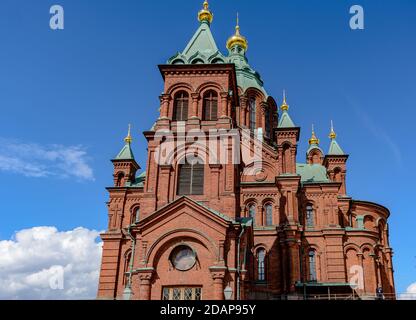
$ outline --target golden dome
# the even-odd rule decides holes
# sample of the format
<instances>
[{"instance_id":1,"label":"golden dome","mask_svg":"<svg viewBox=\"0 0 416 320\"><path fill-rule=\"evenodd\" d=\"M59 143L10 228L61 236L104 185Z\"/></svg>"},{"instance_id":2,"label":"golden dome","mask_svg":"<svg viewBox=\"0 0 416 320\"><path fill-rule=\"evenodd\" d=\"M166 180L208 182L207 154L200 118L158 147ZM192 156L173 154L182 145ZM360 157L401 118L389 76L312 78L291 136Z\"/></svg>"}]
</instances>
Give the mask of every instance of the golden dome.
<instances>
[{"instance_id":1,"label":"golden dome","mask_svg":"<svg viewBox=\"0 0 416 320\"><path fill-rule=\"evenodd\" d=\"M331 119L331 131L329 137L331 140L336 139L337 136L334 130L333 126L333 122Z\"/></svg>"},{"instance_id":2,"label":"golden dome","mask_svg":"<svg viewBox=\"0 0 416 320\"><path fill-rule=\"evenodd\" d=\"M129 123L128 128L128 133L125 139L124 140L126 143L131 144L132 140L133 140L131 134L131 126Z\"/></svg>"},{"instance_id":3,"label":"golden dome","mask_svg":"<svg viewBox=\"0 0 416 320\"><path fill-rule=\"evenodd\" d=\"M281 106L281 110L284 111L288 111L289 107L289 105L287 105L286 100L286 94L284 89L283 94L283 102Z\"/></svg>"},{"instance_id":4,"label":"golden dome","mask_svg":"<svg viewBox=\"0 0 416 320\"><path fill-rule=\"evenodd\" d=\"M236 31L234 35L227 40L227 48L230 49L236 45L242 47L246 52L248 47L248 42L246 38L240 34L240 31L238 13L237 16L237 24L235 28Z\"/></svg>"},{"instance_id":5,"label":"golden dome","mask_svg":"<svg viewBox=\"0 0 416 320\"><path fill-rule=\"evenodd\" d=\"M199 11L198 16L199 23L200 22L207 21L210 23L212 23L213 19L213 14L209 9L209 4L207 0L205 0L203 4L203 9Z\"/></svg>"},{"instance_id":6,"label":"golden dome","mask_svg":"<svg viewBox=\"0 0 416 320\"><path fill-rule=\"evenodd\" d=\"M316 136L314 131L314 127L312 124L312 135L310 139L309 140L309 145L319 145L319 141L320 142L318 138Z\"/></svg>"}]
</instances>

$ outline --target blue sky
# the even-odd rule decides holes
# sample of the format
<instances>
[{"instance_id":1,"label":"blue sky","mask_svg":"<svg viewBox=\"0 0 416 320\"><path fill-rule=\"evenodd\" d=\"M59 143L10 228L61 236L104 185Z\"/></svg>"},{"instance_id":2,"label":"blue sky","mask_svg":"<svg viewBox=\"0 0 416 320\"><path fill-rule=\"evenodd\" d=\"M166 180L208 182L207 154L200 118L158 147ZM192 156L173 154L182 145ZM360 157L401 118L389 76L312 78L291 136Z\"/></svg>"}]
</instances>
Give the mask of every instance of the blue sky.
<instances>
[{"instance_id":1,"label":"blue sky","mask_svg":"<svg viewBox=\"0 0 416 320\"><path fill-rule=\"evenodd\" d=\"M122 147L128 123L133 124L134 136L133 149L140 165L145 168L146 144L141 132L150 128L156 118L163 85L157 66L184 48L198 26L196 15L201 6L201 0L173 1L47 0L1 0L0 7L0 175L1 213L0 240L10 239L16 231L37 226L54 226L60 230L70 230L80 226L94 230L104 230L107 224L106 187L112 184L112 166L110 160ZM312 123L325 151L328 147L329 123L333 119L340 144L349 155L347 185L349 195L357 199L378 202L391 209L390 240L395 253L394 262L397 291L402 292L416 280L416 241L414 235L416 220L413 208L416 152L414 124L416 94L415 81L416 67L415 18L416 2L412 0L368 1L305 1L297 0L265 1L210 0L210 6L215 15L212 30L218 46L225 52L225 42L234 30L236 11L240 13L241 32L249 39L248 57L251 66L261 73L267 90L280 104L282 90L286 88L292 119L302 128L298 159L303 162ZM61 4L65 10L65 30L53 32L49 27L49 8L54 4ZM354 4L363 5L365 12L365 30L352 31L349 27L349 8Z\"/></svg>"}]
</instances>

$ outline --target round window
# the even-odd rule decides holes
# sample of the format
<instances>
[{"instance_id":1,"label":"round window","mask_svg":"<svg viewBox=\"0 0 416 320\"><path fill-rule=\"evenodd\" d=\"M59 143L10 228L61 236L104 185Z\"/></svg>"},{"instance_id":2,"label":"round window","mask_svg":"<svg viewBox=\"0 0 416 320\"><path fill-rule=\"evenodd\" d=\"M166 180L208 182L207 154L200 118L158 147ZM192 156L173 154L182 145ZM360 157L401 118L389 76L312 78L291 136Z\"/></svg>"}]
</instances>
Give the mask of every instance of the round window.
<instances>
[{"instance_id":1,"label":"round window","mask_svg":"<svg viewBox=\"0 0 416 320\"><path fill-rule=\"evenodd\" d=\"M195 265L196 259L196 254L190 247L183 245L177 247L172 251L171 256L171 261L174 267L178 270L182 271L186 271L190 269Z\"/></svg>"}]
</instances>

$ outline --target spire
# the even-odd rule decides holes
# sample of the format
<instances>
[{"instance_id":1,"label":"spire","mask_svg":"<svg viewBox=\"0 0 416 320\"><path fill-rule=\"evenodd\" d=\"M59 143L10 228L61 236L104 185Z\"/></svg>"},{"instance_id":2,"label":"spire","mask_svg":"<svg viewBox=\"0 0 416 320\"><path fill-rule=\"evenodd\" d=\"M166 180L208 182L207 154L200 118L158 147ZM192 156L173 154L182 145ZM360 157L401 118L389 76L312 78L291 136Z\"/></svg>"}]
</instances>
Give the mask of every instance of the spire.
<instances>
[{"instance_id":1,"label":"spire","mask_svg":"<svg viewBox=\"0 0 416 320\"><path fill-rule=\"evenodd\" d=\"M131 147L132 138L131 133L131 126L129 123L128 129L128 133L124 140L125 141L125 145L116 157L115 160L133 160L134 158L134 156Z\"/></svg>"},{"instance_id":2,"label":"spire","mask_svg":"<svg viewBox=\"0 0 416 320\"><path fill-rule=\"evenodd\" d=\"M278 125L279 128L291 128L295 127L295 125L288 113L289 107L289 106L286 101L286 92L287 91L283 90L283 102L281 106L282 114L279 122Z\"/></svg>"},{"instance_id":3,"label":"spire","mask_svg":"<svg viewBox=\"0 0 416 320\"><path fill-rule=\"evenodd\" d=\"M248 48L248 42L246 38L240 34L239 18L239 14L237 12L237 20L235 30L235 34L228 39L226 45L229 50L231 50L231 48L237 45L244 49L246 52Z\"/></svg>"},{"instance_id":4,"label":"spire","mask_svg":"<svg viewBox=\"0 0 416 320\"><path fill-rule=\"evenodd\" d=\"M337 139L336 138L336 134L334 130L333 123L332 119L331 121L331 131L329 137L331 140Z\"/></svg>"},{"instance_id":5,"label":"spire","mask_svg":"<svg viewBox=\"0 0 416 320\"><path fill-rule=\"evenodd\" d=\"M131 133L131 124L129 124L128 127L128 133L125 139L124 140L126 143L131 144L132 140Z\"/></svg>"},{"instance_id":6,"label":"spire","mask_svg":"<svg viewBox=\"0 0 416 320\"><path fill-rule=\"evenodd\" d=\"M336 140L337 135L336 134L334 130L333 123L332 119L331 122L331 131L329 137L331 139L330 146L328 153L328 155L342 155L346 154L344 152L339 145Z\"/></svg>"},{"instance_id":7,"label":"spire","mask_svg":"<svg viewBox=\"0 0 416 320\"><path fill-rule=\"evenodd\" d=\"M314 145L318 146L320 141L319 140L316 136L315 133L314 129L314 125L312 123L312 135L310 139L309 140L309 144L310 146Z\"/></svg>"},{"instance_id":8,"label":"spire","mask_svg":"<svg viewBox=\"0 0 416 320\"><path fill-rule=\"evenodd\" d=\"M213 14L209 9L209 4L207 0L205 0L203 4L203 9L198 12L198 19L200 23L202 23L206 22L210 24L213 20Z\"/></svg>"},{"instance_id":9,"label":"spire","mask_svg":"<svg viewBox=\"0 0 416 320\"><path fill-rule=\"evenodd\" d=\"M287 91L283 90L283 102L281 106L281 110L284 111L288 111L289 107L286 102L286 92Z\"/></svg>"}]
</instances>

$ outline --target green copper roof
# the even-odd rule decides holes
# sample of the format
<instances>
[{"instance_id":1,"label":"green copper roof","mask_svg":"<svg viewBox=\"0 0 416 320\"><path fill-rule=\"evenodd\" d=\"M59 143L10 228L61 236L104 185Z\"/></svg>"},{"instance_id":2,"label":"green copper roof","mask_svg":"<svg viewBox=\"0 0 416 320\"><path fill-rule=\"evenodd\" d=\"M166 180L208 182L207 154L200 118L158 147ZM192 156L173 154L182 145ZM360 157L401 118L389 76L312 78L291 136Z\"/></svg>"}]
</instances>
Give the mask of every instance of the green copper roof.
<instances>
[{"instance_id":1,"label":"green copper roof","mask_svg":"<svg viewBox=\"0 0 416 320\"><path fill-rule=\"evenodd\" d=\"M196 64L203 63L201 64L218 63L224 63L226 59L219 50L213 37L208 22L201 22L199 27L183 51L184 52L178 53L172 57L168 60L168 64Z\"/></svg>"},{"instance_id":2,"label":"green copper roof","mask_svg":"<svg viewBox=\"0 0 416 320\"><path fill-rule=\"evenodd\" d=\"M291 128L295 127L295 125L288 113L287 111L283 111L283 112L280 119L278 124L278 128Z\"/></svg>"},{"instance_id":3,"label":"green copper roof","mask_svg":"<svg viewBox=\"0 0 416 320\"><path fill-rule=\"evenodd\" d=\"M301 175L301 183L323 183L330 182L330 181L327 176L327 172L325 167L321 165L317 164L309 164L297 163L296 166L296 170L297 174Z\"/></svg>"},{"instance_id":4,"label":"green copper roof","mask_svg":"<svg viewBox=\"0 0 416 320\"><path fill-rule=\"evenodd\" d=\"M263 82L259 73L251 68L245 55L245 50L238 46L236 46L230 49L228 56L222 54L218 48L211 32L210 25L205 21L203 21L183 51L179 52L168 60L167 64L204 64L227 63L231 63L235 65L236 71L237 83L244 93L248 88L253 88L257 89L265 95L265 100L269 96L263 86Z\"/></svg>"},{"instance_id":5,"label":"green copper roof","mask_svg":"<svg viewBox=\"0 0 416 320\"><path fill-rule=\"evenodd\" d=\"M345 154L335 139L331 139L330 147L328 153L328 155L343 155Z\"/></svg>"},{"instance_id":6,"label":"green copper roof","mask_svg":"<svg viewBox=\"0 0 416 320\"><path fill-rule=\"evenodd\" d=\"M263 82L259 73L251 68L245 55L245 50L238 46L229 49L229 55L227 61L234 64L236 69L237 83L240 88L245 92L248 88L255 88L264 94L267 99L268 95L263 86Z\"/></svg>"},{"instance_id":7,"label":"green copper roof","mask_svg":"<svg viewBox=\"0 0 416 320\"><path fill-rule=\"evenodd\" d=\"M132 183L129 185L126 184L127 187L131 187L138 188L144 187L144 182L146 178L146 172L144 171L137 177L136 178L134 183Z\"/></svg>"},{"instance_id":8,"label":"green copper roof","mask_svg":"<svg viewBox=\"0 0 416 320\"><path fill-rule=\"evenodd\" d=\"M134 156L131 148L130 143L126 143L122 149L116 157L115 160L133 160L134 158Z\"/></svg>"}]
</instances>

